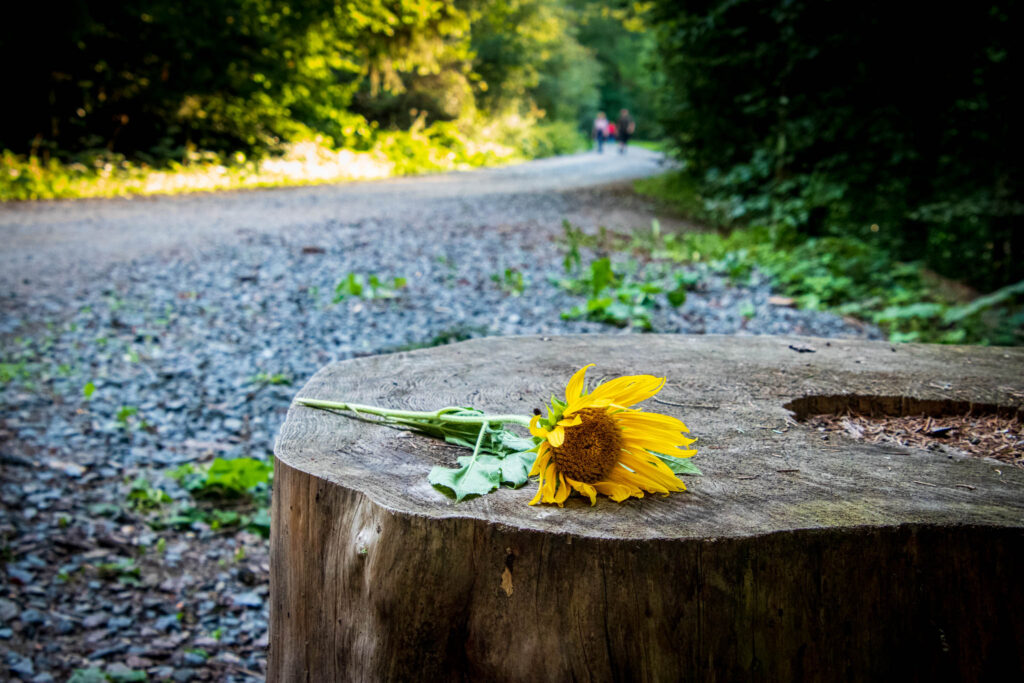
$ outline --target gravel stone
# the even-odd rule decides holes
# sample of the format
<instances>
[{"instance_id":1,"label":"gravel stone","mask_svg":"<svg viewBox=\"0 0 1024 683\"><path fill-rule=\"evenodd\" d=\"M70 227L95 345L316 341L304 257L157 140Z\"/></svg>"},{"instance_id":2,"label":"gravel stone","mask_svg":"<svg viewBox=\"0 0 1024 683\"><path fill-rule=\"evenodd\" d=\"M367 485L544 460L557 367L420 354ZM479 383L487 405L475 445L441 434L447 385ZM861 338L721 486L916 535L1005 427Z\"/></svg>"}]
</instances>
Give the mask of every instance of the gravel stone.
<instances>
[{"instance_id":1,"label":"gravel stone","mask_svg":"<svg viewBox=\"0 0 1024 683\"><path fill-rule=\"evenodd\" d=\"M0 621L5 622L9 622L13 620L18 616L20 609L17 604L10 600L0 598Z\"/></svg>"}]
</instances>

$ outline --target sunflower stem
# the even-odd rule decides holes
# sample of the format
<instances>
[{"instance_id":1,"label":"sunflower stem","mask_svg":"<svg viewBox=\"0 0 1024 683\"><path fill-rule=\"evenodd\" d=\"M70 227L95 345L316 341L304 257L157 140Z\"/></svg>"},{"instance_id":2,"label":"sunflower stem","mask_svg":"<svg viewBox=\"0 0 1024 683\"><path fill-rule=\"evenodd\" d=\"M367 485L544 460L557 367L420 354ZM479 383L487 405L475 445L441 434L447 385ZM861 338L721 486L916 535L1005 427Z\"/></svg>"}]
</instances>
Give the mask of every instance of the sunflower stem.
<instances>
[{"instance_id":1,"label":"sunflower stem","mask_svg":"<svg viewBox=\"0 0 1024 683\"><path fill-rule=\"evenodd\" d=\"M498 423L517 424L524 426L529 426L530 418L526 416L509 414L484 415L455 415L450 413L464 409L457 407L448 407L433 411L413 411L384 408L360 404L303 398L295 398L296 403L316 408L351 411L357 413L363 413L391 419L398 419L418 421L437 421L455 424L478 425L486 425Z\"/></svg>"}]
</instances>

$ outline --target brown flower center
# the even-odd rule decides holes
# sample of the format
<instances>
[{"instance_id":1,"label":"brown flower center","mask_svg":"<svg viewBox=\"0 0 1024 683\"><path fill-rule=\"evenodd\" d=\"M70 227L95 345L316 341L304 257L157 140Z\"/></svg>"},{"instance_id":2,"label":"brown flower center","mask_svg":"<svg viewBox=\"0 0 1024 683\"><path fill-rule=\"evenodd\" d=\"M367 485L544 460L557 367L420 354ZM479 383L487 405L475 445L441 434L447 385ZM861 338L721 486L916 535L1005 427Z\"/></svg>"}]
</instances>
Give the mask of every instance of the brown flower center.
<instances>
[{"instance_id":1,"label":"brown flower center","mask_svg":"<svg viewBox=\"0 0 1024 683\"><path fill-rule=\"evenodd\" d=\"M552 457L558 471L570 478L580 482L591 484L603 480L612 470L618 461L622 445L621 433L611 416L604 409L586 408L575 413L581 418L581 424L565 428L565 438L562 446L552 449Z\"/></svg>"}]
</instances>

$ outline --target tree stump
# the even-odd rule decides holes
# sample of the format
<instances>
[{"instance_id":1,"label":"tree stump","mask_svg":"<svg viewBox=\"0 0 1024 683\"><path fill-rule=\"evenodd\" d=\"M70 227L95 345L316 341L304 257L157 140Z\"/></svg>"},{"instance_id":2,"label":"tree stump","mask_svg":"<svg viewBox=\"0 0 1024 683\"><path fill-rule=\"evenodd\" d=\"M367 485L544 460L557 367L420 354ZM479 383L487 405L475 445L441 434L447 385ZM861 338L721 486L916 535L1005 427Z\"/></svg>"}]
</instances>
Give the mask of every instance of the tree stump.
<instances>
[{"instance_id":1,"label":"tree stump","mask_svg":"<svg viewBox=\"0 0 1024 683\"><path fill-rule=\"evenodd\" d=\"M426 483L433 465L453 466L461 449L425 437L294 404L277 443L271 542L270 681L342 681L792 680L993 679L1024 671L1024 470L994 460L830 437L795 421L817 408L995 410L1020 416L1024 391L1024 349L929 346L781 337L591 336L497 338L337 363L320 370L299 395L419 410L466 404L492 412L531 414L584 363L597 362L591 379L645 373L669 378L664 391L641 407L683 418L698 440L700 477L686 477L689 492L618 503L572 497L563 508L527 505L537 484L454 504Z\"/></svg>"}]
</instances>

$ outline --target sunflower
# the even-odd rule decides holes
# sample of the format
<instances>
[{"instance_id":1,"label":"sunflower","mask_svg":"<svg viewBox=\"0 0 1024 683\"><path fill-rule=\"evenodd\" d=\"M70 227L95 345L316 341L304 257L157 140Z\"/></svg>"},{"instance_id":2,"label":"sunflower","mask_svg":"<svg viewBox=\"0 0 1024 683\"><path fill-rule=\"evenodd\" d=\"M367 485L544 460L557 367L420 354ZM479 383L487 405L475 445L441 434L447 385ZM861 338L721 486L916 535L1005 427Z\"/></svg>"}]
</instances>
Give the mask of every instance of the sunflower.
<instances>
[{"instance_id":1,"label":"sunflower","mask_svg":"<svg viewBox=\"0 0 1024 683\"><path fill-rule=\"evenodd\" d=\"M682 435L690 430L677 418L655 413L647 413L630 407L655 395L663 387L665 379L646 375L624 376L601 384L588 393L584 389L585 374L592 364L578 370L566 385L565 402L553 397L546 420L537 415L530 422L530 433L541 440L530 476L539 475L539 489L530 504L555 503L561 506L574 489L595 504L597 492L619 502L633 496L642 498L645 492L666 494L686 488L661 458L684 458L694 456L697 451L685 448L696 440Z\"/></svg>"}]
</instances>

